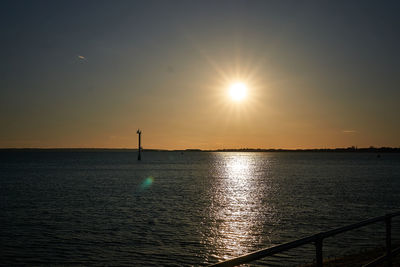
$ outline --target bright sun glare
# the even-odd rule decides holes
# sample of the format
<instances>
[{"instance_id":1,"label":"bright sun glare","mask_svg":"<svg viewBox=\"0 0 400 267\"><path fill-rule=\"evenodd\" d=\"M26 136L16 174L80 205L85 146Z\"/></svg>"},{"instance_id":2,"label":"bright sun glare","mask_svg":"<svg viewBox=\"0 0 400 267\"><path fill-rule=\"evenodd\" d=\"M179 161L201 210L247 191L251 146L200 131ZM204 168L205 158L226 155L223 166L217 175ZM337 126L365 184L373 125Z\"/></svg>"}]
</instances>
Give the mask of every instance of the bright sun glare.
<instances>
[{"instance_id":1,"label":"bright sun glare","mask_svg":"<svg viewBox=\"0 0 400 267\"><path fill-rule=\"evenodd\" d=\"M229 89L229 94L232 100L236 101L240 101L244 99L246 97L247 93L247 86L243 83L238 82L231 85Z\"/></svg>"}]
</instances>

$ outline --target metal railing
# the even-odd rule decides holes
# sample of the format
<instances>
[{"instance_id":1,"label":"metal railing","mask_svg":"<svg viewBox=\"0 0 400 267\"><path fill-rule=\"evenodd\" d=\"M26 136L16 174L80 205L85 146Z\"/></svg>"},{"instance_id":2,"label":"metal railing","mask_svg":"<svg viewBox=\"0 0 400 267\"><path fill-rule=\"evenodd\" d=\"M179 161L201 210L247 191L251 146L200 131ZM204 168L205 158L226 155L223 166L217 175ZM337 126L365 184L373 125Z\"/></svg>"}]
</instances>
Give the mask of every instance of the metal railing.
<instances>
[{"instance_id":1,"label":"metal railing","mask_svg":"<svg viewBox=\"0 0 400 267\"><path fill-rule=\"evenodd\" d=\"M363 227L375 223L384 221L386 226L386 250L384 255L365 265L363 267L375 266L386 261L388 266L392 266L392 257L400 252L400 248L392 250L391 225L392 217L400 216L400 211L395 213L392 213L370 219L353 224L342 227L303 238L290 242L257 251L241 256L221 262L209 266L216 266L220 267L224 266L235 266L251 262L257 260L301 246L312 243L315 243L316 265L318 267L323 267L323 239L342 233Z\"/></svg>"}]
</instances>

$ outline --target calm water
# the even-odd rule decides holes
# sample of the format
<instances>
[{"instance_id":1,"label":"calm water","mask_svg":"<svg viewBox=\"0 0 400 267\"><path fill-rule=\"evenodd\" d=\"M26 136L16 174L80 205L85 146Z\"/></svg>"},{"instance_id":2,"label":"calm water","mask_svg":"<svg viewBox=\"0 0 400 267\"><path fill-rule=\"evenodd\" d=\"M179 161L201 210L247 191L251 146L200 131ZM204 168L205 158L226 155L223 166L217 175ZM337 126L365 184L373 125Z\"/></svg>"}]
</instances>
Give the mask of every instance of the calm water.
<instances>
[{"instance_id":1,"label":"calm water","mask_svg":"<svg viewBox=\"0 0 400 267\"><path fill-rule=\"evenodd\" d=\"M136 162L136 152L124 151L93 151L89 152L69 151L0 151L0 265L98 265L161 266L204 265L252 251L397 210L400 208L400 154L382 154L379 159L374 153L260 153L148 152L144 153L142 162ZM327 256L373 246L378 242L383 244L383 224L324 241L324 252ZM305 247L256 263L286 266L313 260L313 246ZM354 242L355 248L348 247L348 241Z\"/></svg>"}]
</instances>

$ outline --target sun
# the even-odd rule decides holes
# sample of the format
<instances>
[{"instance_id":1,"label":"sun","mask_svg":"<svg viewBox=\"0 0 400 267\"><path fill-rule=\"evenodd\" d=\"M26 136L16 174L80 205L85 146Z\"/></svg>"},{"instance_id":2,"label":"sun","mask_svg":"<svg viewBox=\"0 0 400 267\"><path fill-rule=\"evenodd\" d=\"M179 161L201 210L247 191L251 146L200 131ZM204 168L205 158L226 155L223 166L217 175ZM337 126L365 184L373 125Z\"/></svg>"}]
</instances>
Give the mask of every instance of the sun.
<instances>
[{"instance_id":1,"label":"sun","mask_svg":"<svg viewBox=\"0 0 400 267\"><path fill-rule=\"evenodd\" d=\"M241 82L238 82L233 84L229 87L229 94L232 100L237 102L241 101L245 99L247 95L247 85Z\"/></svg>"}]
</instances>

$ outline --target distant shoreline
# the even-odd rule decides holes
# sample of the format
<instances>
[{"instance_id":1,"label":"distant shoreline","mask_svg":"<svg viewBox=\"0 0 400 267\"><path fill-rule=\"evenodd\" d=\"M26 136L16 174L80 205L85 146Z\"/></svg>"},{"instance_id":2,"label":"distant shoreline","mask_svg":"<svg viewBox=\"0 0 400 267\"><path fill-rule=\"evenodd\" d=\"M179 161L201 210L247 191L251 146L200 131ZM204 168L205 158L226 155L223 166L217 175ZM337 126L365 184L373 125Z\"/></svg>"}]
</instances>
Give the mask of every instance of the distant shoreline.
<instances>
[{"instance_id":1,"label":"distant shoreline","mask_svg":"<svg viewBox=\"0 0 400 267\"><path fill-rule=\"evenodd\" d=\"M400 148L390 147L371 147L365 148L349 147L347 148L331 148L309 149L256 149L252 148L230 149L216 149L212 150L190 149L177 150L159 149L144 149L141 151L146 152L154 151L157 152L342 152L351 153L358 152L381 153L400 153ZM136 152L138 149L128 148L0 148L0 151L113 151Z\"/></svg>"}]
</instances>

